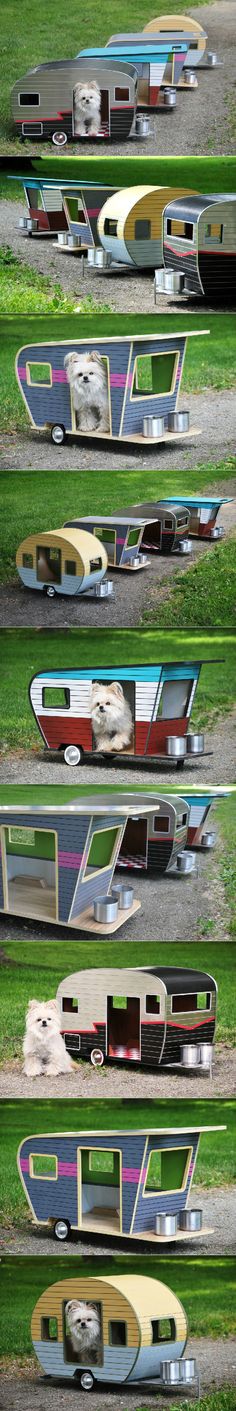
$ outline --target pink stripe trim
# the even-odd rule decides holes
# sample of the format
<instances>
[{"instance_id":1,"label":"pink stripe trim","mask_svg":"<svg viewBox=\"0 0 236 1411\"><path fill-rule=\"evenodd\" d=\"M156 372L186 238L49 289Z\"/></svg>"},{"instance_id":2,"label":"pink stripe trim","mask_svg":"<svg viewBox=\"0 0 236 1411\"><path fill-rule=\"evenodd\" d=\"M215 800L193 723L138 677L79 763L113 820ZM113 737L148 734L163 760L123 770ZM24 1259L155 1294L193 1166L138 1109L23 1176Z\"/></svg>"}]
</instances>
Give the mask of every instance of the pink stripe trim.
<instances>
[{"instance_id":1,"label":"pink stripe trim","mask_svg":"<svg viewBox=\"0 0 236 1411\"><path fill-rule=\"evenodd\" d=\"M56 369L52 370L52 379L53 383L66 383L67 381L66 372L62 369Z\"/></svg>"},{"instance_id":2,"label":"pink stripe trim","mask_svg":"<svg viewBox=\"0 0 236 1411\"><path fill-rule=\"evenodd\" d=\"M58 1175L66 1177L76 1177L77 1173L77 1168L76 1163L59 1161L58 1164Z\"/></svg>"},{"instance_id":3,"label":"pink stripe trim","mask_svg":"<svg viewBox=\"0 0 236 1411\"><path fill-rule=\"evenodd\" d=\"M58 861L60 866L65 867L77 869L80 866L82 858L82 854L70 854L62 851L61 853L59 850L58 857Z\"/></svg>"},{"instance_id":4,"label":"pink stripe trim","mask_svg":"<svg viewBox=\"0 0 236 1411\"><path fill-rule=\"evenodd\" d=\"M114 387L124 387L126 382L126 375L122 373L123 374L115 373L111 373L110 376L110 385Z\"/></svg>"},{"instance_id":5,"label":"pink stripe trim","mask_svg":"<svg viewBox=\"0 0 236 1411\"><path fill-rule=\"evenodd\" d=\"M140 1168L123 1168L122 1174L122 1178L124 1182L129 1183L138 1183L140 1178ZM143 1171L141 1180L143 1184L146 1177L146 1173L147 1167Z\"/></svg>"},{"instance_id":6,"label":"pink stripe trim","mask_svg":"<svg viewBox=\"0 0 236 1411\"><path fill-rule=\"evenodd\" d=\"M29 1171L29 1159L27 1158L23 1158L22 1156L20 1163L22 1172L28 1173Z\"/></svg>"},{"instance_id":7,"label":"pink stripe trim","mask_svg":"<svg viewBox=\"0 0 236 1411\"><path fill-rule=\"evenodd\" d=\"M23 382L24 381L26 381L26 367L23 367L23 366L18 369L19 380Z\"/></svg>"}]
</instances>

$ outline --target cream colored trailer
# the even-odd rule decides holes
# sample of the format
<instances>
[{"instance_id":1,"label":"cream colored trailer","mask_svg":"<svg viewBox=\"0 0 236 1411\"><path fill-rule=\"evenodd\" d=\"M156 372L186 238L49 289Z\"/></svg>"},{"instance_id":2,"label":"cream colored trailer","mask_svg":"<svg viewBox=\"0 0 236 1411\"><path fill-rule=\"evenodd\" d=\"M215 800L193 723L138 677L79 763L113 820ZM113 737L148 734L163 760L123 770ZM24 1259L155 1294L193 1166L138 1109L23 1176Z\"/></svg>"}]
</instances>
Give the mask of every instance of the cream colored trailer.
<instances>
[{"instance_id":1,"label":"cream colored trailer","mask_svg":"<svg viewBox=\"0 0 236 1411\"><path fill-rule=\"evenodd\" d=\"M188 51L185 58L183 68L189 67L194 68L201 62L205 53L207 37L206 33L198 22L189 15L178 14L170 15L158 16L149 22L144 28L144 33L160 33L160 40L164 31L165 34L169 30L171 34L182 40L186 32L192 31L192 38L190 42ZM178 87L183 85L183 79L181 74Z\"/></svg>"},{"instance_id":2,"label":"cream colored trailer","mask_svg":"<svg viewBox=\"0 0 236 1411\"><path fill-rule=\"evenodd\" d=\"M101 541L87 531L63 527L58 529L29 535L19 546L16 557L16 565L24 586L46 592L51 597L56 594L77 595L94 590L101 582L106 572L108 562L107 553Z\"/></svg>"},{"instance_id":3,"label":"cream colored trailer","mask_svg":"<svg viewBox=\"0 0 236 1411\"><path fill-rule=\"evenodd\" d=\"M151 1378L160 1383L164 1359L182 1359L187 1339L187 1322L184 1310L177 1296L162 1283L145 1275L99 1276L88 1277L85 1272L81 1277L65 1278L47 1288L37 1301L32 1317L31 1328L33 1344L36 1355L45 1373L51 1377L75 1379L84 1390L90 1390L95 1382L118 1383L141 1382ZM87 1354L81 1363L72 1347L68 1326L68 1302L81 1300L95 1304L99 1312L101 1333L99 1353Z\"/></svg>"},{"instance_id":4,"label":"cream colored trailer","mask_svg":"<svg viewBox=\"0 0 236 1411\"><path fill-rule=\"evenodd\" d=\"M163 211L170 200L192 194L184 189L162 186L139 186L116 191L107 199L98 216L98 233L103 249L112 256L113 260L141 268L163 266Z\"/></svg>"}]
</instances>

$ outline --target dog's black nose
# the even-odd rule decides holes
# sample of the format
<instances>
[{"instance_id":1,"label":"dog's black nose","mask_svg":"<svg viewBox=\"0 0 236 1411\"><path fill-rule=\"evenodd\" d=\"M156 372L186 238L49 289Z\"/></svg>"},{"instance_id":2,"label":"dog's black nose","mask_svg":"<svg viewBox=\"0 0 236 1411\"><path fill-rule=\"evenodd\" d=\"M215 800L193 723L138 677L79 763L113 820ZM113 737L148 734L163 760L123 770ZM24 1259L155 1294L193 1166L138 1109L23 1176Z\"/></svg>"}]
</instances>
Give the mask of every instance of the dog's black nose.
<instances>
[{"instance_id":1,"label":"dog's black nose","mask_svg":"<svg viewBox=\"0 0 236 1411\"><path fill-rule=\"evenodd\" d=\"M89 380L89 379L87 375L85 375L83 376L83 380L86 384Z\"/></svg>"},{"instance_id":2,"label":"dog's black nose","mask_svg":"<svg viewBox=\"0 0 236 1411\"><path fill-rule=\"evenodd\" d=\"M100 705L99 708L100 712L103 713L104 713L104 708L105 710L104 706Z\"/></svg>"},{"instance_id":3,"label":"dog's black nose","mask_svg":"<svg viewBox=\"0 0 236 1411\"><path fill-rule=\"evenodd\" d=\"M42 1027L47 1027L47 1022L46 1020L42 1020Z\"/></svg>"}]
</instances>

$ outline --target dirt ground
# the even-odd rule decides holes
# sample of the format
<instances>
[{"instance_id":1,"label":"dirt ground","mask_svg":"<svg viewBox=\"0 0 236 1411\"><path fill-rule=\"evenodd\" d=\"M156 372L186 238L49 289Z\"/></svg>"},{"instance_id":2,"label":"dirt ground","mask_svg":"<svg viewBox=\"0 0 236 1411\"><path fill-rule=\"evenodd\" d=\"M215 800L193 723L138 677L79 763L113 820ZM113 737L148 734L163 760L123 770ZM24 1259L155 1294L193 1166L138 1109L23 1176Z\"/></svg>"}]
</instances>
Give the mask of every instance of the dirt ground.
<instances>
[{"instance_id":1,"label":"dirt ground","mask_svg":"<svg viewBox=\"0 0 236 1411\"><path fill-rule=\"evenodd\" d=\"M0 760L0 783L67 784L71 783L108 784L118 784L122 769L122 783L126 783L128 787L139 784L143 787L151 785L155 781L158 787L172 784L180 790L187 786L206 786L214 780L220 786L232 785L235 781L236 769L236 707L232 714L218 722L216 728L205 732L205 753L196 763L193 757L184 763L184 770L180 772L167 761L151 769L146 765L138 769L122 759L114 768L111 761L102 764L97 757L93 764L85 763L79 768L71 768L65 765L63 757L57 754L51 756L50 752L42 749L37 752L3 751Z\"/></svg>"},{"instance_id":2,"label":"dirt ground","mask_svg":"<svg viewBox=\"0 0 236 1411\"><path fill-rule=\"evenodd\" d=\"M160 587L160 602L165 600L176 573L184 573L207 552L214 552L214 544L192 539L192 549L189 556L174 553L168 557L160 555L150 558L148 569L135 574L135 582L129 573L112 571L109 567L106 575L113 581L114 595L111 599L93 599L85 596L70 599L58 596L52 601L42 594L25 591L19 579L0 584L0 609L1 625L5 627L28 626L61 627L65 628L69 625L112 627L120 626L135 627L141 622L144 610L147 610L157 583ZM236 497L234 503L223 505L219 515L219 523L223 526L226 537L234 534L236 523ZM217 487L218 495L236 495L236 480L231 480ZM208 495L215 493L215 487L209 485L207 491Z\"/></svg>"},{"instance_id":3,"label":"dirt ground","mask_svg":"<svg viewBox=\"0 0 236 1411\"><path fill-rule=\"evenodd\" d=\"M151 1245L147 1242L132 1241L132 1245L126 1240L91 1236L74 1236L70 1243L60 1244L60 1253L73 1256L98 1254L103 1257L115 1254L119 1245L119 1252L126 1255L131 1251L144 1254L157 1253L159 1248L163 1254L166 1247L176 1255L187 1256L195 1253L195 1257L210 1256L214 1255L219 1257L232 1256L236 1253L236 1187L212 1188L207 1191L200 1187L194 1186L191 1193L191 1205L203 1210L203 1225L209 1232L194 1241L190 1239L176 1244ZM0 1227L0 1243L1 1255L48 1255L57 1257L59 1247L58 1243L47 1229L31 1225L30 1221L8 1228ZM223 1139L223 1132L218 1138Z\"/></svg>"},{"instance_id":4,"label":"dirt ground","mask_svg":"<svg viewBox=\"0 0 236 1411\"><path fill-rule=\"evenodd\" d=\"M212 1078L206 1074L179 1073L171 1069L155 1073L144 1069L133 1069L125 1065L104 1065L103 1070L95 1070L89 1062L74 1064L73 1073L51 1079L47 1077L45 1089L45 1074L42 1078L30 1079L23 1075L21 1061L13 1060L8 1062L0 1069L0 1099L37 1098L55 1098L80 1099L111 1098L115 1100L126 1098L158 1099L165 1098L201 1099L234 1096L236 1092L236 1050L219 1043L215 1049Z\"/></svg>"},{"instance_id":5,"label":"dirt ground","mask_svg":"<svg viewBox=\"0 0 236 1411\"><path fill-rule=\"evenodd\" d=\"M3 1371L0 1396L0 1411L58 1411L59 1399L61 1411L72 1411L75 1386L60 1382L51 1385L40 1373L39 1368L34 1362L20 1365L12 1361L7 1372ZM230 1338L225 1340L204 1338L188 1339L187 1355L196 1359L199 1368L202 1394L230 1386L236 1386L236 1339ZM143 1383L128 1390L117 1387L112 1391L103 1386L96 1388L91 1395L91 1403L95 1411L125 1411L140 1411L145 1402L151 1410L158 1407L160 1411L166 1411L166 1406L172 1406L175 1411L178 1405L177 1394L165 1396ZM79 1411L87 1411L88 1403L88 1394L79 1391ZM185 1401L187 1411L191 1406L191 1399Z\"/></svg>"},{"instance_id":6,"label":"dirt ground","mask_svg":"<svg viewBox=\"0 0 236 1411\"><path fill-rule=\"evenodd\" d=\"M178 90L176 111L164 111L150 114L150 134L146 140L135 138L114 146L114 155L162 155L167 155L174 150L176 154L215 153L234 153L234 136L231 109L233 105L236 68L235 31L235 0L218 0L214 4L195 9L191 7L189 12L207 31L207 50L216 52L223 66L216 70L206 69L198 70L198 89L189 91ZM17 145L9 133L3 144L3 150L8 153L16 151ZM69 146L66 151L79 155L86 151L86 145L77 143ZM52 151L52 145L34 143L34 154ZM89 141L89 154L98 154L102 147ZM33 150L28 142L25 146L25 152Z\"/></svg>"},{"instance_id":7,"label":"dirt ground","mask_svg":"<svg viewBox=\"0 0 236 1411\"><path fill-rule=\"evenodd\" d=\"M143 469L145 490L145 469L178 470L181 462L181 469L195 467L197 462L226 460L235 455L236 439L235 389L219 391L207 389L197 394L181 394L179 411L190 410L190 426L200 429L199 435L194 430L187 441L179 441L145 447L137 445L105 441L100 438L82 440L69 438L60 448L52 444L49 434L34 431L32 427L19 431L2 432L1 437L0 469L52 469L66 471L88 469L91 475L91 461L93 470L109 470L117 473L119 468L123 470Z\"/></svg>"}]
</instances>

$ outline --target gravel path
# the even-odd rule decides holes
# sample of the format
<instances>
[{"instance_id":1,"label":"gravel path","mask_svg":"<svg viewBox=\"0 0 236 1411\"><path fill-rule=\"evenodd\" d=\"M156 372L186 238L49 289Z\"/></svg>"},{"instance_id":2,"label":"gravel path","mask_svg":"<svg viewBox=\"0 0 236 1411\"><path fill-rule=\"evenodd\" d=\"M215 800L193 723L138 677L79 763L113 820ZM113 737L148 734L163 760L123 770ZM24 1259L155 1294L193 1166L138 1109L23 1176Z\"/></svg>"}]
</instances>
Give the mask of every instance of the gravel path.
<instances>
[{"instance_id":1,"label":"gravel path","mask_svg":"<svg viewBox=\"0 0 236 1411\"><path fill-rule=\"evenodd\" d=\"M50 1385L40 1373L38 1365L28 1363L27 1369L12 1362L9 1366L8 1376L3 1372L0 1397L0 1411L58 1411L59 1399L61 1411L71 1411L75 1390L74 1384L68 1385L60 1383ZM187 1356L196 1358L200 1373L202 1393L217 1390L227 1385L236 1386L236 1339L230 1338L225 1340L204 1338L189 1339L187 1345ZM143 1382L139 1388L125 1390L118 1388L113 1391L102 1387L91 1394L94 1411L119 1411L141 1411L145 1404L160 1411L166 1411L166 1406L172 1405L175 1411L177 1404L177 1395L168 1394L168 1404L166 1396L146 1388ZM88 1403L88 1394L79 1391L79 1411L87 1411ZM186 1408L190 1404L186 1400Z\"/></svg>"},{"instance_id":2,"label":"gravel path","mask_svg":"<svg viewBox=\"0 0 236 1411\"><path fill-rule=\"evenodd\" d=\"M81 781L82 783L97 784L118 784L122 769L122 783L149 786L156 780L157 787L171 785L184 789L184 784L199 786L207 785L214 779L221 787L234 784L236 769L236 707L233 713L218 723L216 729L205 733L205 755L196 762L193 758L184 764L184 771L180 773L167 761L154 770L145 765L138 769L121 760L114 768L111 763L102 766L98 759L92 764L84 763L81 770L65 766L64 760L58 755L51 756L50 751L33 752L28 751L3 753L0 759L0 783L59 784Z\"/></svg>"},{"instance_id":3,"label":"gravel path","mask_svg":"<svg viewBox=\"0 0 236 1411\"><path fill-rule=\"evenodd\" d=\"M120 931L113 934L120 942L144 940L165 942L170 940L193 941L201 940L207 925L212 921L211 940L230 940L228 911L225 901L223 885L219 875L219 844L211 855L207 854L198 854L194 873L185 876L175 873L168 876L142 875L138 873L132 877L135 898L141 902L140 910L122 926ZM26 939L37 940L58 937L58 928L43 922L1 914L1 941ZM73 936L78 940L89 939L89 933L75 929L60 926L60 939L66 941ZM108 937L109 957L112 953L112 937Z\"/></svg>"},{"instance_id":4,"label":"gravel path","mask_svg":"<svg viewBox=\"0 0 236 1411\"><path fill-rule=\"evenodd\" d=\"M189 92L178 90L176 111L172 113L163 111L156 114L150 113L150 135L146 140L136 139L114 145L114 155L167 155L174 150L176 154L215 153L234 153L234 142L230 121L230 103L233 103L236 68L235 33L235 0L218 0L214 4L195 9L191 7L189 12L207 31L207 50L216 52L223 65L217 70L198 70L198 88ZM3 150L15 154L16 150L20 151L20 146L8 136L4 143ZM71 144L67 150L72 154L84 154L86 150L85 143L81 144ZM34 143L34 154L52 152L52 145ZM98 154L102 149L96 144L89 143L89 154ZM32 149L28 142L24 148L26 156Z\"/></svg>"},{"instance_id":5,"label":"gravel path","mask_svg":"<svg viewBox=\"0 0 236 1411\"><path fill-rule=\"evenodd\" d=\"M19 1063L9 1062L0 1072L0 1099L36 1098L54 1098L81 1099L110 1098L114 1100L126 1098L135 1099L179 1098L197 1098L201 1099L233 1096L236 1092L236 1050L222 1045L216 1045L212 1082L208 1076L174 1072L170 1069L156 1073L144 1069L133 1071L127 1066L118 1065L104 1066L102 1070L94 1070L89 1062L78 1063L71 1074L48 1080L45 1087L45 1078L28 1079L24 1076Z\"/></svg>"},{"instance_id":6,"label":"gravel path","mask_svg":"<svg viewBox=\"0 0 236 1411\"><path fill-rule=\"evenodd\" d=\"M112 579L114 586L114 598L110 600L99 600L82 597L78 599L55 598L53 602L44 595L25 591L19 579L0 585L0 618L2 627L30 626L57 627L65 628L69 625L108 627L124 626L133 627L138 625L151 600L157 581L160 586L162 603L176 573L184 573L208 551L214 552L214 546L192 539L192 552L187 559L183 556L176 554L151 558L148 569L135 574L135 583L128 573L108 570L108 576ZM236 526L236 497L234 503L223 505L220 514L220 521L227 536L233 534ZM222 493L226 495L235 494L235 482L231 481L222 487ZM213 493L213 489L209 485L207 494Z\"/></svg>"},{"instance_id":7,"label":"gravel path","mask_svg":"<svg viewBox=\"0 0 236 1411\"><path fill-rule=\"evenodd\" d=\"M194 1253L197 1258L207 1255L222 1257L233 1256L236 1252L236 1187L212 1188L206 1191L195 1185L192 1189L192 1205L201 1208L203 1213L203 1225L209 1230L214 1228L214 1232L198 1238L195 1243L191 1240L175 1245L168 1244L168 1252L172 1251L176 1255L188 1256ZM40 1228L26 1223L8 1228L0 1227L0 1247L2 1256L11 1254L27 1256L46 1255L57 1257L59 1247L57 1242L45 1228ZM97 1239L95 1234L92 1238L88 1234L85 1238L81 1235L67 1243L60 1245L60 1253L72 1256L98 1254L103 1257L115 1254L119 1244L119 1252L127 1255L132 1248L133 1253L151 1254L157 1251L147 1242L132 1241L132 1245L125 1240L104 1239L102 1235ZM163 1255L166 1244L157 1247Z\"/></svg>"},{"instance_id":8,"label":"gravel path","mask_svg":"<svg viewBox=\"0 0 236 1411\"><path fill-rule=\"evenodd\" d=\"M235 454L236 434L235 389L225 389L221 392L208 388L197 395L182 393L179 410L190 410L190 425L200 428L201 432L199 436L193 432L190 440L156 445L145 448L130 444L101 441L98 446L98 439L83 441L70 438L62 447L55 447L46 433L36 433L32 427L21 432L3 433L1 437L0 468L5 469L48 469L69 471L82 469L95 470L99 469L112 471L136 469L159 469L178 470L181 462L182 469L194 467L198 461L226 460Z\"/></svg>"},{"instance_id":9,"label":"gravel path","mask_svg":"<svg viewBox=\"0 0 236 1411\"><path fill-rule=\"evenodd\" d=\"M155 312L154 297L154 270L133 270L129 267L104 273L92 270L85 260L84 271L82 275L81 256L65 255L55 248L55 238L45 237L30 238L24 237L19 229L19 219L26 214L26 203L3 199L0 203L0 245L9 245L19 259L38 273L48 277L53 286L58 281L65 294L74 296L76 305L88 295L92 295L97 304L108 304L112 310L128 312L151 313ZM199 308L208 313L216 308L196 295L172 298L161 294L158 296L157 313L199 312ZM231 305L231 311L236 305L236 298ZM224 310L223 300L220 309Z\"/></svg>"}]
</instances>

